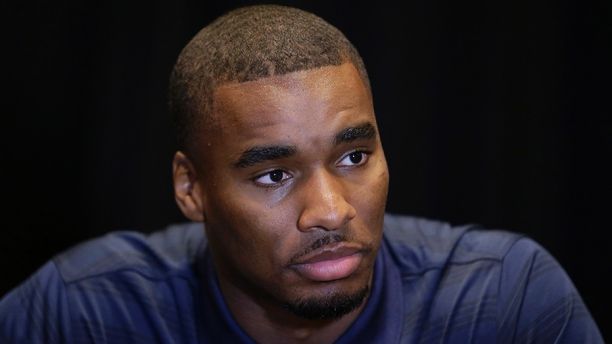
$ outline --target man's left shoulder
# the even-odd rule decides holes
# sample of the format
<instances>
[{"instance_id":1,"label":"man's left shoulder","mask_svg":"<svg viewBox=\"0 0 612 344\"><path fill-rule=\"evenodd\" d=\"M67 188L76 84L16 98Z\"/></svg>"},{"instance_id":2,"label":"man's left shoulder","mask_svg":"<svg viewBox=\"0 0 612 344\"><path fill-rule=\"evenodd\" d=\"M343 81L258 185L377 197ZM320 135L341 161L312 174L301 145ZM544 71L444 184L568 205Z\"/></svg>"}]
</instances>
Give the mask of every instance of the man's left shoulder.
<instances>
[{"instance_id":1,"label":"man's left shoulder","mask_svg":"<svg viewBox=\"0 0 612 344\"><path fill-rule=\"evenodd\" d=\"M478 225L453 226L443 222L407 216L387 215L385 219L384 244L394 266L398 267L406 291L404 296L406 304L417 305L418 310L426 310L421 321L431 329L449 325L448 319L472 319L472 322L450 322L449 335L455 332L462 335L467 323L471 324L486 332L487 338L499 342L562 342L599 343L603 342L596 325L567 273L547 250L526 235L517 232L484 229ZM418 295L436 295L428 299ZM417 317L423 314L413 314L409 317ZM419 289L419 293L409 292Z\"/></svg>"},{"instance_id":2,"label":"man's left shoulder","mask_svg":"<svg viewBox=\"0 0 612 344\"><path fill-rule=\"evenodd\" d=\"M441 268L449 264L461 264L481 260L502 261L508 253L518 241L526 240L530 244L519 247L525 252L539 250L540 246L520 233L501 230L488 230L476 225L453 226L446 222L404 215L385 214L384 233L386 244L400 265L411 265L411 270L425 270L433 268ZM418 268L413 265L418 264Z\"/></svg>"}]
</instances>

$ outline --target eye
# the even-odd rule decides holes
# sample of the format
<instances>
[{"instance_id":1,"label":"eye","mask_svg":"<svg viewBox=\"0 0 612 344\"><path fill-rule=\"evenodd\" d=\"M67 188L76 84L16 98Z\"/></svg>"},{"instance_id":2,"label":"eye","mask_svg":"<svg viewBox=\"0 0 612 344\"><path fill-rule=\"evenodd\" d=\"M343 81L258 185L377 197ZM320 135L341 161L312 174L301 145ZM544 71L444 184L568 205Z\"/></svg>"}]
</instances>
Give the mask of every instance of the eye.
<instances>
[{"instance_id":1,"label":"eye","mask_svg":"<svg viewBox=\"0 0 612 344\"><path fill-rule=\"evenodd\" d=\"M273 170L259 176L254 179L255 183L268 187L269 186L279 186L285 181L291 178L291 175L282 170Z\"/></svg>"},{"instance_id":2,"label":"eye","mask_svg":"<svg viewBox=\"0 0 612 344\"><path fill-rule=\"evenodd\" d=\"M363 151L356 150L358 151L353 151L344 156L340 161L339 160L338 166L344 167L357 166L363 165L367 161L369 154Z\"/></svg>"}]
</instances>

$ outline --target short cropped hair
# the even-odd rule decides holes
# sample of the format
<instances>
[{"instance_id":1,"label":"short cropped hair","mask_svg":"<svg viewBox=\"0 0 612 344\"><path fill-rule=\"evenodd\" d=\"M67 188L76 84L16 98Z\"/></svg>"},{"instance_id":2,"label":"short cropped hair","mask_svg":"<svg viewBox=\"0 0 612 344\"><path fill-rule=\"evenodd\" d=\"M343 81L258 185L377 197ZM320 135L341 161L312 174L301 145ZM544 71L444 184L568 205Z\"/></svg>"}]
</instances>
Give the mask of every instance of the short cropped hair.
<instances>
[{"instance_id":1,"label":"short cropped hair","mask_svg":"<svg viewBox=\"0 0 612 344\"><path fill-rule=\"evenodd\" d=\"M169 107L175 123L178 148L189 155L197 151L195 143L204 126L214 126L216 119L212 118L213 94L217 87L230 82L243 82L326 66L337 66L349 61L356 67L367 89L371 92L370 84L363 61L356 49L339 30L316 15L294 8L275 5L257 5L239 8L229 12L202 29L182 50L172 71L169 84Z\"/></svg>"}]
</instances>

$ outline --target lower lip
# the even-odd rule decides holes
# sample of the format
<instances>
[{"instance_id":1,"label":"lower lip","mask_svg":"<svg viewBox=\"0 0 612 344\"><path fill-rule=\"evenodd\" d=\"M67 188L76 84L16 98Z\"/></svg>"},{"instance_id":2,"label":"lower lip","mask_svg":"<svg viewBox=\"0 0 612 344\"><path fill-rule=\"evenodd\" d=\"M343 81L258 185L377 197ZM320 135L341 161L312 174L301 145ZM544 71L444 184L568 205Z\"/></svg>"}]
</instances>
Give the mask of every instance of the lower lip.
<instances>
[{"instance_id":1,"label":"lower lip","mask_svg":"<svg viewBox=\"0 0 612 344\"><path fill-rule=\"evenodd\" d=\"M348 277L356 271L362 259L362 254L354 254L351 255L331 260L327 260L311 263L298 264L293 266L295 270L303 276L311 280L321 282L332 281L342 279Z\"/></svg>"}]
</instances>

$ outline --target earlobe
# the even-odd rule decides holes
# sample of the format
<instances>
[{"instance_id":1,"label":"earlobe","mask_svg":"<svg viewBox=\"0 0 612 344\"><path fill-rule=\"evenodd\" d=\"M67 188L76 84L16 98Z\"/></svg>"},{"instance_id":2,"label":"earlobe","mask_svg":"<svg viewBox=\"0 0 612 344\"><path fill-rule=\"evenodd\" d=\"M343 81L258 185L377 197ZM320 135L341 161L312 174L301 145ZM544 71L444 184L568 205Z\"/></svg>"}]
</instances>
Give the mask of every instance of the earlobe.
<instances>
[{"instance_id":1,"label":"earlobe","mask_svg":"<svg viewBox=\"0 0 612 344\"><path fill-rule=\"evenodd\" d=\"M204 222L205 219L203 205L203 195L197 177L197 172L193 164L183 152L176 151L173 161L173 181L175 197L178 206L184 215L190 220L200 222Z\"/></svg>"}]
</instances>

